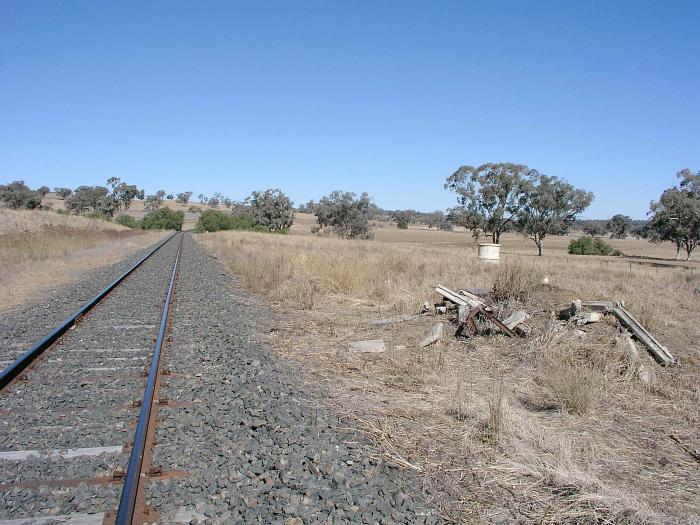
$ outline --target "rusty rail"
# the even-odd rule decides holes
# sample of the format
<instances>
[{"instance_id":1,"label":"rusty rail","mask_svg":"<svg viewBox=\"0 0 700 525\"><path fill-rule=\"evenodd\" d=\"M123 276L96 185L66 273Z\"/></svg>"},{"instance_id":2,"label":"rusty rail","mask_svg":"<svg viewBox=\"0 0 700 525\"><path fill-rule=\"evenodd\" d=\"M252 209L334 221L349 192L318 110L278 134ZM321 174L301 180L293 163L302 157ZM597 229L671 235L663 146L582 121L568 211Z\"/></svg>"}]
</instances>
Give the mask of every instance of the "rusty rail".
<instances>
[{"instance_id":1,"label":"rusty rail","mask_svg":"<svg viewBox=\"0 0 700 525\"><path fill-rule=\"evenodd\" d=\"M127 469L123 488L115 521L116 525L130 525L134 523L144 523L149 520L147 515L146 500L142 478L150 465L150 450L153 440L154 429L151 424L157 411L152 409L160 386L160 363L169 317L169 312L176 280L184 235L181 235L177 253L173 267L162 313L157 338L154 345L153 354L132 448ZM137 513L137 507L142 511Z\"/></svg>"}]
</instances>

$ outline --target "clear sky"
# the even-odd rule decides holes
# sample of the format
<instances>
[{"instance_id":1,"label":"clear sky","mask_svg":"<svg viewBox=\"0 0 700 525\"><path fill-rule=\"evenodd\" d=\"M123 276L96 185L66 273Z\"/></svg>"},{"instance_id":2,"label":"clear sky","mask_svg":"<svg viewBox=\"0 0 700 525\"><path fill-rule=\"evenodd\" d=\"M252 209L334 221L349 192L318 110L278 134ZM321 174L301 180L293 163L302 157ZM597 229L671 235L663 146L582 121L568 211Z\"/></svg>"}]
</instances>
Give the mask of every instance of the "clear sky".
<instances>
[{"instance_id":1,"label":"clear sky","mask_svg":"<svg viewBox=\"0 0 700 525\"><path fill-rule=\"evenodd\" d=\"M675 181L675 173L682 168L700 169L700 1L540 1L494 2L446 1L188 1L136 2L3 0L0 4L0 183L21 178L33 186L103 184L110 175L153 191L219 192L240 200L253 190L279 186L298 204L335 190L368 191L383 208L445 209L456 201L443 187L444 180L461 164L520 162L594 192L597 199L584 216L603 219L618 211L642 219L650 202Z\"/></svg>"}]
</instances>

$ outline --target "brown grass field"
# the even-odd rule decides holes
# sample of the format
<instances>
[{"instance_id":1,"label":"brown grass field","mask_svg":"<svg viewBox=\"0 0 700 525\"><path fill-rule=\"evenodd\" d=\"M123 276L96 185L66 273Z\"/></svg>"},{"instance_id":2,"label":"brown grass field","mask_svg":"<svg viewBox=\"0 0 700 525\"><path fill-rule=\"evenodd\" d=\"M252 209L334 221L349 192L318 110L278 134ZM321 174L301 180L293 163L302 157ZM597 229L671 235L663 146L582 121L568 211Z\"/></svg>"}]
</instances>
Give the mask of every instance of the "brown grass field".
<instances>
[{"instance_id":1,"label":"brown grass field","mask_svg":"<svg viewBox=\"0 0 700 525\"><path fill-rule=\"evenodd\" d=\"M437 232L414 227L403 232L390 227L376 229L374 241L348 241L310 236L310 219L300 215L289 236L227 231L196 236L200 242L232 269L244 287L268 298L277 313L269 339L279 352L301 363L347 422L374 441L377 455L402 467L419 471L426 486L438 490L433 502L448 520L466 523L698 523L700 519L700 466L690 452L700 449L700 358L697 347L700 336L697 309L700 297L694 290L700 280L697 266L650 266L633 260L566 255L569 237L547 239L544 257L531 257L535 245L513 236L505 237L501 266L488 265L476 259L474 244L464 232ZM532 336L512 340L495 332L457 341L447 316L432 315L378 327L370 321L415 313L423 302L439 300L433 292L437 283L453 288L498 286L509 297L498 305L501 316L521 307L531 313ZM624 300L629 310L673 353L679 363L666 369L655 364L640 345L644 367L652 373L650 384L637 380L638 367L622 349L613 319L583 327L584 335L554 321L552 314L575 298ZM676 252L669 246L624 239L611 243L629 254L672 259ZM350 341L383 338L387 349L383 354L354 354L347 351ZM417 343L436 321L446 322L445 336L437 344L421 349ZM546 274L550 284L539 284Z\"/></svg>"},{"instance_id":2,"label":"brown grass field","mask_svg":"<svg viewBox=\"0 0 700 525\"><path fill-rule=\"evenodd\" d=\"M109 265L163 237L164 232L148 232L130 229L104 221L40 211L19 211L0 209L0 308L0 312L19 305L30 299L40 297L48 288L78 280L81 272L98 267Z\"/></svg>"}]
</instances>

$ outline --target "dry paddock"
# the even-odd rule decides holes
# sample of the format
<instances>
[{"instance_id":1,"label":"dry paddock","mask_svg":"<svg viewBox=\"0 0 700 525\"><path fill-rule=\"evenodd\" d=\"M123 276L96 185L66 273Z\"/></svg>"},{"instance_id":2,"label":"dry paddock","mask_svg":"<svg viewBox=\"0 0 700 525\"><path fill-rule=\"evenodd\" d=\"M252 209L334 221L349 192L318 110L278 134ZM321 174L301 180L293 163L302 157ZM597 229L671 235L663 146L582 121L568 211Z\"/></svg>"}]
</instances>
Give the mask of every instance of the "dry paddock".
<instances>
[{"instance_id":1,"label":"dry paddock","mask_svg":"<svg viewBox=\"0 0 700 525\"><path fill-rule=\"evenodd\" d=\"M441 488L438 504L447 518L458 522L599 523L687 523L697 518L700 505L700 466L689 452L700 449L700 410L697 295L698 273L688 268L647 266L587 257L527 257L509 249L500 267L483 264L475 258L473 246L417 242L345 241L300 235L283 236L235 232L199 235L198 239L240 277L243 286L266 297L274 306L278 318L270 339L278 351L302 363L349 425L374 438L377 453L423 475L424 483ZM500 305L502 314L521 307L533 314L531 338L512 340L494 333L467 341L454 339L448 318L433 316L382 326L371 325L372 320L414 313L424 301L436 301L432 291L438 282L452 288L499 286L506 298ZM553 322L551 313L575 298L624 300L627 306L677 358L678 365L663 370L644 354L645 366L653 372L651 384L639 383L633 364L617 343L615 323L609 319L585 328L585 336ZM350 341L383 338L387 351L376 355L348 353ZM418 348L420 338L438 320L448 323L444 340L427 348ZM539 284L546 274L550 285Z\"/></svg>"}]
</instances>

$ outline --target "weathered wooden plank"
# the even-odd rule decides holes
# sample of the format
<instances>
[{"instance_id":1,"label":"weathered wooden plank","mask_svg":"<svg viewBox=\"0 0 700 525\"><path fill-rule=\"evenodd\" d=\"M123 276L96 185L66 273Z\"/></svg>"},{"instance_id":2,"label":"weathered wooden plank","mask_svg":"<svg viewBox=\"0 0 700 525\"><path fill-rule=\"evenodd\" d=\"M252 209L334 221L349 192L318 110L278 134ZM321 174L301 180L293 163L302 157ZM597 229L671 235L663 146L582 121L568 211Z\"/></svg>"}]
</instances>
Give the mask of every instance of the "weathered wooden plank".
<instances>
[{"instance_id":1,"label":"weathered wooden plank","mask_svg":"<svg viewBox=\"0 0 700 525\"><path fill-rule=\"evenodd\" d=\"M422 339L419 344L422 348L430 345L438 341L442 338L444 330L444 323L440 322L432 326L431 332Z\"/></svg>"},{"instance_id":2,"label":"weathered wooden plank","mask_svg":"<svg viewBox=\"0 0 700 525\"><path fill-rule=\"evenodd\" d=\"M385 345L383 339L378 339L376 340L368 340L352 342L349 344L349 348L350 352L355 353L381 353L385 351Z\"/></svg>"},{"instance_id":3,"label":"weathered wooden plank","mask_svg":"<svg viewBox=\"0 0 700 525\"><path fill-rule=\"evenodd\" d=\"M522 310L516 310L510 315L505 319L502 322L505 326L512 330L517 326L529 319L530 315L526 312Z\"/></svg>"},{"instance_id":4,"label":"weathered wooden plank","mask_svg":"<svg viewBox=\"0 0 700 525\"><path fill-rule=\"evenodd\" d=\"M448 288L438 284L435 291L450 301L458 305L468 306L473 307L485 304L480 298L472 294L463 295L453 291Z\"/></svg>"},{"instance_id":5,"label":"weathered wooden plank","mask_svg":"<svg viewBox=\"0 0 700 525\"><path fill-rule=\"evenodd\" d=\"M631 331L636 338L645 345L654 358L661 364L665 366L673 364L674 358L666 348L662 345L623 307L617 306L611 312L617 317L621 324Z\"/></svg>"}]
</instances>

